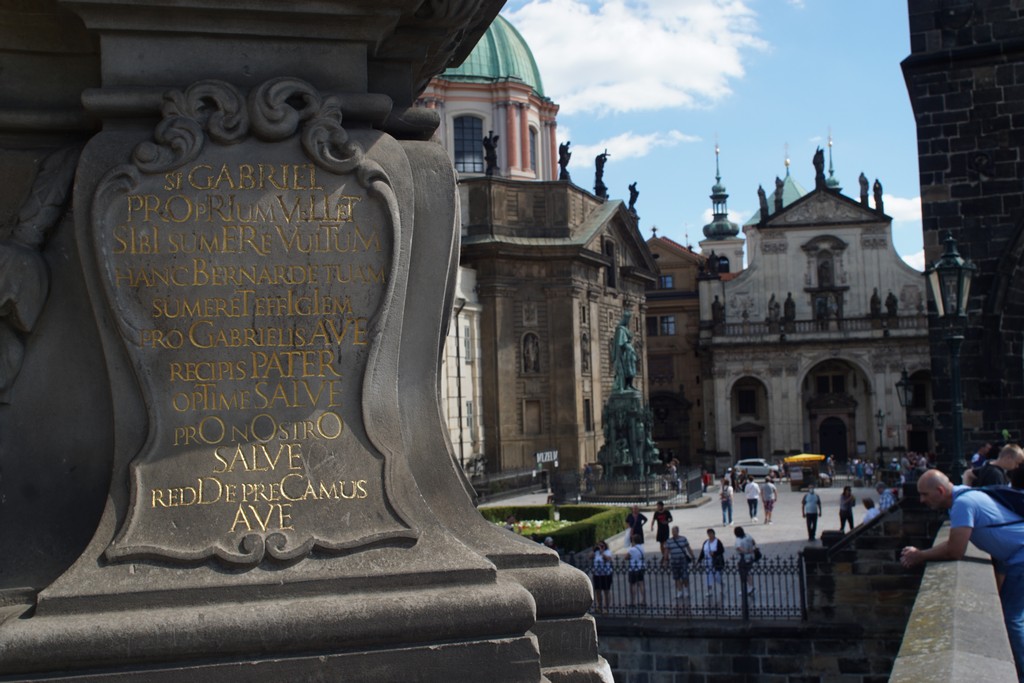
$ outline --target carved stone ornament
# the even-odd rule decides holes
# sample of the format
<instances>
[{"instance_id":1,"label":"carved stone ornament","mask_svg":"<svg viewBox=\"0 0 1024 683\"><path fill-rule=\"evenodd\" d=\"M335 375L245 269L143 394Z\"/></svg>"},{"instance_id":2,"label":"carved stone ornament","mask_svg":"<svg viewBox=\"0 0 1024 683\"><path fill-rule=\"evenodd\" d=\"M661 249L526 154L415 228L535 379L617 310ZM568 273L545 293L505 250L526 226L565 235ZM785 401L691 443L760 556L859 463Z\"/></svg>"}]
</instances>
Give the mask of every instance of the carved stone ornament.
<instances>
[{"instance_id":1,"label":"carved stone ornament","mask_svg":"<svg viewBox=\"0 0 1024 683\"><path fill-rule=\"evenodd\" d=\"M854 206L827 195L813 196L800 205L788 209L776 220L788 224L806 224L819 225L823 223L848 222L857 222L865 220L868 216L868 212L857 206ZM871 219L877 219L872 214Z\"/></svg>"},{"instance_id":2,"label":"carved stone ornament","mask_svg":"<svg viewBox=\"0 0 1024 683\"><path fill-rule=\"evenodd\" d=\"M788 250L788 242L784 239L780 240L765 240L762 244L762 252L765 254L777 254L786 253Z\"/></svg>"},{"instance_id":3,"label":"carved stone ornament","mask_svg":"<svg viewBox=\"0 0 1024 683\"><path fill-rule=\"evenodd\" d=\"M108 560L151 558L193 562L215 557L229 564L254 565L266 559L297 560L313 551L352 552L371 546L414 543L417 537L390 491L397 440L395 398L388 394L399 335L382 335L389 316L401 314L395 303L401 227L396 194L382 159L397 158L391 138L371 130L345 131L338 102L298 79L280 78L265 82L245 96L227 82L203 81L165 96L163 116L150 141L136 146L130 164L115 167L100 181L94 197L90 237L101 265L104 291L147 406L149 435L130 465L131 505L116 537L106 551Z\"/></svg>"}]
</instances>

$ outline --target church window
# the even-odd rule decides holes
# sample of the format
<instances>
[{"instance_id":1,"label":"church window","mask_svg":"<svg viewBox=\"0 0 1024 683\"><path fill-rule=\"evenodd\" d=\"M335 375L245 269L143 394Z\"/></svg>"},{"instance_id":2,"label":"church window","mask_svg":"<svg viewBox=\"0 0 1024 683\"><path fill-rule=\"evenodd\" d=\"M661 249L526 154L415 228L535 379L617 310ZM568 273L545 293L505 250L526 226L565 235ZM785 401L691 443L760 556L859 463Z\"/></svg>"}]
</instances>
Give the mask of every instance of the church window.
<instances>
[{"instance_id":1,"label":"church window","mask_svg":"<svg viewBox=\"0 0 1024 683\"><path fill-rule=\"evenodd\" d=\"M584 429L586 432L590 432L594 431L593 418L591 400L590 398L584 398Z\"/></svg>"},{"instance_id":2,"label":"church window","mask_svg":"<svg viewBox=\"0 0 1024 683\"><path fill-rule=\"evenodd\" d=\"M741 389L737 392L738 404L738 413L741 415L749 415L756 416L757 408L757 393L755 389Z\"/></svg>"},{"instance_id":3,"label":"church window","mask_svg":"<svg viewBox=\"0 0 1024 683\"><path fill-rule=\"evenodd\" d=\"M454 158L456 171L472 173L484 173L484 168L482 123L481 119L470 116L462 116L454 119Z\"/></svg>"},{"instance_id":4,"label":"church window","mask_svg":"<svg viewBox=\"0 0 1024 683\"><path fill-rule=\"evenodd\" d=\"M530 169L536 172L537 170L537 131L533 128L529 128L529 161Z\"/></svg>"},{"instance_id":5,"label":"church window","mask_svg":"<svg viewBox=\"0 0 1024 683\"><path fill-rule=\"evenodd\" d=\"M719 273L730 273L730 262L727 256L720 256L718 259L719 263L718 270Z\"/></svg>"}]
</instances>

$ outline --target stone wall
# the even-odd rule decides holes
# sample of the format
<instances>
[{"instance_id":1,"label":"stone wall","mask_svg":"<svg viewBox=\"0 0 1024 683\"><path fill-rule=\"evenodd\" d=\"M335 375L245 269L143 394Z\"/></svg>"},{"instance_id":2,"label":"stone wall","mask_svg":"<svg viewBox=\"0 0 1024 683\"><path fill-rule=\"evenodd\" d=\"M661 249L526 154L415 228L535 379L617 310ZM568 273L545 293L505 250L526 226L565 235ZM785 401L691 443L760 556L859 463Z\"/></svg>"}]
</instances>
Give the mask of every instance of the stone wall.
<instances>
[{"instance_id":1,"label":"stone wall","mask_svg":"<svg viewBox=\"0 0 1024 683\"><path fill-rule=\"evenodd\" d=\"M915 683L920 680L935 683L952 683L965 680L994 681L1013 681L1016 673L1004 625L1000 617L1001 608L989 557L969 544L964 561L931 563L925 568L923 580L890 679L891 683ZM949 527L947 523L934 540L939 543L948 539Z\"/></svg>"},{"instance_id":2,"label":"stone wall","mask_svg":"<svg viewBox=\"0 0 1024 683\"><path fill-rule=\"evenodd\" d=\"M974 2L949 3L936 0L908 0L912 54L902 64L917 124L924 242L929 263L942 254L941 241L948 230L959 243L961 254L979 267L971 292L969 327L961 354L967 438L986 439L1007 428L1019 439L1024 425L1024 387L1021 357L1021 335L1024 330L1024 280L1020 276L1020 260L1024 250L1024 226L1021 215L1024 202L1020 181L1024 164L1020 151L1024 141L1024 21L1017 0L978 0ZM938 443L950 443L950 397L948 381L934 382ZM941 335L932 335L932 369L935 380L949 378L948 351Z\"/></svg>"},{"instance_id":3,"label":"stone wall","mask_svg":"<svg viewBox=\"0 0 1024 683\"><path fill-rule=\"evenodd\" d=\"M754 627L725 623L692 622L662 630L631 623L599 628L599 650L608 662L618 683L809 683L832 681L839 683L882 683L886 681L899 646L899 638L878 638L861 626L842 624L825 625L814 623L765 625Z\"/></svg>"},{"instance_id":4,"label":"stone wall","mask_svg":"<svg viewBox=\"0 0 1024 683\"><path fill-rule=\"evenodd\" d=\"M880 683L888 680L915 602L921 580L920 572L907 573L897 562L898 549L908 544L929 547L941 522L941 516L928 510L906 492L903 502L875 523L859 527L832 547L808 548L805 552L808 598L808 621L799 623L754 623L693 621L668 624L638 620L602 620L598 625L600 649L619 683L783 683Z\"/></svg>"}]
</instances>

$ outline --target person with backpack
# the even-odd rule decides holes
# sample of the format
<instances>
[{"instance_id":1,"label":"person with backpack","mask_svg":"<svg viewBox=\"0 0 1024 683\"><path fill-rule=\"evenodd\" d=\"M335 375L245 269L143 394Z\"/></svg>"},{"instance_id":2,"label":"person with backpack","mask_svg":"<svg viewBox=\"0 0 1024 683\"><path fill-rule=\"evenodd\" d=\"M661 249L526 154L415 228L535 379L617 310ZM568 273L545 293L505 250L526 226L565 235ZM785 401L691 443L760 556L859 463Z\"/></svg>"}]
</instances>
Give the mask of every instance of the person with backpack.
<instances>
[{"instance_id":1,"label":"person with backpack","mask_svg":"<svg viewBox=\"0 0 1024 683\"><path fill-rule=\"evenodd\" d=\"M975 489L965 486L954 486L945 474L938 470L929 470L918 479L917 488L922 503L934 510L949 510L951 529L947 540L928 549L919 549L910 545L901 551L901 565L910 568L932 561L956 561L964 556L968 542L992 556L998 577L1002 577L999 592L1004 620L1019 680L1024 682L1024 492L1005 487Z\"/></svg>"},{"instance_id":2,"label":"person with backpack","mask_svg":"<svg viewBox=\"0 0 1024 683\"><path fill-rule=\"evenodd\" d=\"M737 540L735 548L739 558L738 565L742 585L741 594L745 589L748 596L753 596L754 592L753 579L750 571L757 558L758 552L756 542L742 527L736 527L734 531Z\"/></svg>"},{"instance_id":3,"label":"person with backpack","mask_svg":"<svg viewBox=\"0 0 1024 683\"><path fill-rule=\"evenodd\" d=\"M687 538L681 535L679 526L672 526L671 535L666 544L668 548L671 568L676 589L676 599L686 601L689 596L689 565L695 558Z\"/></svg>"}]
</instances>

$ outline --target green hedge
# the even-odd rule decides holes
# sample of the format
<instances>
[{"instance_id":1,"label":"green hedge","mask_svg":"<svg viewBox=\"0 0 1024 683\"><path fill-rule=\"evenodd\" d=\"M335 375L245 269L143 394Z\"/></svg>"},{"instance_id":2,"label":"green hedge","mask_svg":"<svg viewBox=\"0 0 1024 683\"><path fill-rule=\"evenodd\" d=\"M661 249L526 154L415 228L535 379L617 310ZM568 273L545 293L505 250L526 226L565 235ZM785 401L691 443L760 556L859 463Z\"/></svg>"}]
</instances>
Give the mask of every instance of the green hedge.
<instances>
[{"instance_id":1,"label":"green hedge","mask_svg":"<svg viewBox=\"0 0 1024 683\"><path fill-rule=\"evenodd\" d=\"M565 505L558 507L560 520L573 521L581 521L610 510L614 510L615 508L603 505L583 504L579 505ZM621 509L625 511L626 507ZM625 517L625 512L623 518Z\"/></svg>"},{"instance_id":2,"label":"green hedge","mask_svg":"<svg viewBox=\"0 0 1024 683\"><path fill-rule=\"evenodd\" d=\"M515 516L517 521L530 520L553 520L553 505L520 505L518 506L501 506L481 508L479 510L484 517L490 521L504 523L510 514Z\"/></svg>"},{"instance_id":3,"label":"green hedge","mask_svg":"<svg viewBox=\"0 0 1024 683\"><path fill-rule=\"evenodd\" d=\"M605 540L625 530L625 519L629 511L625 508L603 508L605 511L550 534L554 540L555 546L565 551L576 552L591 548L600 540ZM583 507L598 507L596 506L579 506Z\"/></svg>"},{"instance_id":4,"label":"green hedge","mask_svg":"<svg viewBox=\"0 0 1024 683\"><path fill-rule=\"evenodd\" d=\"M549 534L553 539L556 546L564 551L575 552L592 548L598 541L612 537L625 529L625 519L629 512L628 508L593 505L572 505L559 507L559 518L576 523ZM491 522L503 523L511 513L519 521L528 520L550 520L554 518L554 508L550 505L504 506L481 508L480 513Z\"/></svg>"}]
</instances>

